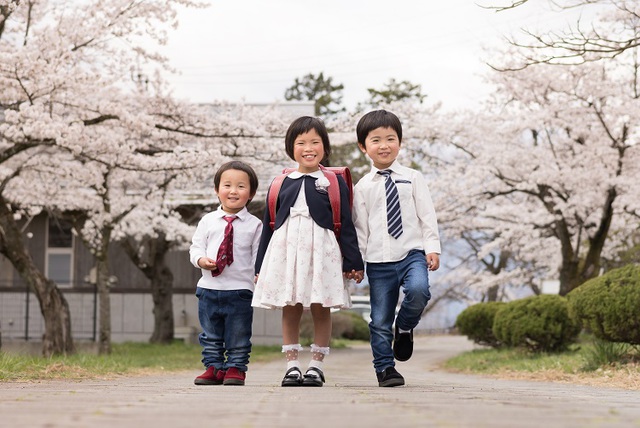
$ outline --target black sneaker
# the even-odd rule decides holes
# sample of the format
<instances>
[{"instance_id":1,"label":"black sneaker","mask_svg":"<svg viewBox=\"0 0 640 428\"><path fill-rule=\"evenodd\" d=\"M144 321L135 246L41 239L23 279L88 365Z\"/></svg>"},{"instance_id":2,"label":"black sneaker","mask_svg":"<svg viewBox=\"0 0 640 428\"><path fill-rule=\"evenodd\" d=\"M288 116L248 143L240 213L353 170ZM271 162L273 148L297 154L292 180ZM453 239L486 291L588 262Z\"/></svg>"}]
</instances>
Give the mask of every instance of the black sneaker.
<instances>
[{"instance_id":1,"label":"black sneaker","mask_svg":"<svg viewBox=\"0 0 640 428\"><path fill-rule=\"evenodd\" d=\"M395 333L393 345L393 351L395 359L399 361L405 361L409 360L412 355L413 349L413 329L407 333L400 333L397 324L395 327Z\"/></svg>"},{"instance_id":2,"label":"black sneaker","mask_svg":"<svg viewBox=\"0 0 640 428\"><path fill-rule=\"evenodd\" d=\"M405 384L403 376L399 373L398 373L394 367L389 367L382 372L378 372L376 373L378 381L379 387L390 387L401 386Z\"/></svg>"}]
</instances>

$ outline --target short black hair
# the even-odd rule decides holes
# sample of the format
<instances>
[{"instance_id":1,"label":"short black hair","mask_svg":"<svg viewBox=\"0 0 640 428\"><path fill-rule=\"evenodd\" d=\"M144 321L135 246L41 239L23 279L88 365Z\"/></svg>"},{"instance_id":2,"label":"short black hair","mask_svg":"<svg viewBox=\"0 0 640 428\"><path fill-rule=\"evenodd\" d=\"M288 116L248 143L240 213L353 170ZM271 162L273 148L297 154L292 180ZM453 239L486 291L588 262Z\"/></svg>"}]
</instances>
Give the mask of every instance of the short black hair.
<instances>
[{"instance_id":1,"label":"short black hair","mask_svg":"<svg viewBox=\"0 0 640 428\"><path fill-rule=\"evenodd\" d=\"M330 154L331 150L328 132L323 121L319 118L307 116L302 116L292 122L287 131L285 138L285 149L287 154L291 159L295 160L293 153L293 149L296 138L300 135L308 132L313 128L321 138L324 150L324 156L325 160Z\"/></svg>"},{"instance_id":2,"label":"short black hair","mask_svg":"<svg viewBox=\"0 0 640 428\"><path fill-rule=\"evenodd\" d=\"M252 167L246 163L241 161L234 160L226 163L220 166L216 173L214 177L214 187L216 192L218 192L222 174L228 170L238 170L247 173L249 178L250 190L250 195L252 199L255 195L258 188L258 179L257 175Z\"/></svg>"},{"instance_id":3,"label":"short black hair","mask_svg":"<svg viewBox=\"0 0 640 428\"><path fill-rule=\"evenodd\" d=\"M357 139L359 144L366 148L365 140L370 132L378 128L390 128L394 130L398 136L399 142L402 143L402 126L398 117L394 113L381 109L372 111L364 115L359 121L356 128Z\"/></svg>"}]
</instances>

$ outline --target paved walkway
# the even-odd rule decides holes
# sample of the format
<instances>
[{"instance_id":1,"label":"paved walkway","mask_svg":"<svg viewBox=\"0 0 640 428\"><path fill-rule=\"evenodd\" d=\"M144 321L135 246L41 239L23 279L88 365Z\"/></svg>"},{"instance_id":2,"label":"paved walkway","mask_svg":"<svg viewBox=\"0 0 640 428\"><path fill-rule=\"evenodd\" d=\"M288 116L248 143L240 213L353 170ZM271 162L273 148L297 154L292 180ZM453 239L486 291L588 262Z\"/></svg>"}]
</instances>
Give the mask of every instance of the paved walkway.
<instances>
[{"instance_id":1,"label":"paved walkway","mask_svg":"<svg viewBox=\"0 0 640 428\"><path fill-rule=\"evenodd\" d=\"M0 428L114 427L157 428L174 427L259 428L274 427L306 427L329 428L351 427L384 428L409 427L640 427L640 392L554 383L498 380L483 377L447 373L436 370L436 364L446 358L473 347L463 336L422 336L416 338L416 349L410 361L397 364L397 368L406 378L407 386L394 388L378 388L371 364L370 350L366 345L332 351L325 365L327 384L321 388L281 388L279 383L283 374L284 361L251 364L246 386L195 386L192 379L201 372L184 372L159 376L135 377L77 382L51 381L32 383L0 383Z\"/></svg>"}]
</instances>

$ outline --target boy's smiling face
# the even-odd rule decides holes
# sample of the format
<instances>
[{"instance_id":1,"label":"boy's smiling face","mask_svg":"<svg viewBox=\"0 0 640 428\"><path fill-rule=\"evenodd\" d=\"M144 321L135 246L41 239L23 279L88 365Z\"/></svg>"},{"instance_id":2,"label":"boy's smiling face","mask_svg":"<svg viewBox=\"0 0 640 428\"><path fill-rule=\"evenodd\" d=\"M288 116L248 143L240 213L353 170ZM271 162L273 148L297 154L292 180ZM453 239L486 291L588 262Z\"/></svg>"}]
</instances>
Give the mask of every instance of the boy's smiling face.
<instances>
[{"instance_id":1,"label":"boy's smiling face","mask_svg":"<svg viewBox=\"0 0 640 428\"><path fill-rule=\"evenodd\" d=\"M385 128L381 127L373 130L368 134L365 140L365 146L359 144L360 150L368 156L372 160L375 167L381 170L388 169L396 159L398 155L400 147L400 141L396 132L391 128Z\"/></svg>"},{"instance_id":2,"label":"boy's smiling face","mask_svg":"<svg viewBox=\"0 0 640 428\"><path fill-rule=\"evenodd\" d=\"M252 196L251 191L249 175L244 171L233 169L229 169L222 173L219 186L216 190L218 197L225 212L231 214L235 214L239 212L245 207Z\"/></svg>"}]
</instances>

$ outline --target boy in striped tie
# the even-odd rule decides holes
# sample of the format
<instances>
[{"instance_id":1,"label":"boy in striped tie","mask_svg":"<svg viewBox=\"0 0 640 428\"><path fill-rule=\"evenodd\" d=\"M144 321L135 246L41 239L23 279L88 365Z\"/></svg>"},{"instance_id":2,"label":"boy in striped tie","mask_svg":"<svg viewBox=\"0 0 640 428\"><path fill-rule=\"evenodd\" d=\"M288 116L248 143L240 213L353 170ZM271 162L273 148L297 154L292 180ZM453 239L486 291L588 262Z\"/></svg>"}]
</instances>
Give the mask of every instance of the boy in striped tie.
<instances>
[{"instance_id":1,"label":"boy in striped tie","mask_svg":"<svg viewBox=\"0 0 640 428\"><path fill-rule=\"evenodd\" d=\"M402 126L397 116L385 110L377 110L365 114L358 123L356 130L359 148L372 162L372 170L355 185L354 192L353 219L356 227L359 246L366 264L366 271L369 282L371 307L370 340L373 356L373 364L380 387L391 387L404 385L404 378L395 370L395 360L406 361L411 357L413 350L413 329L417 326L430 298L428 271L436 271L439 266L440 243L436 215L427 184L421 172L400 165L397 161L402 139ZM401 287L405 295L396 317L396 308Z\"/></svg>"}]
</instances>

